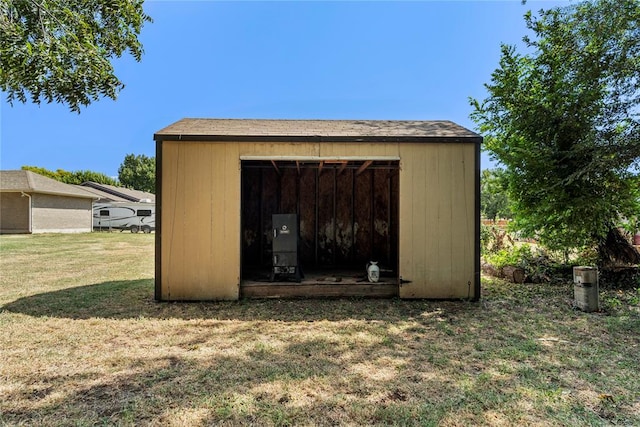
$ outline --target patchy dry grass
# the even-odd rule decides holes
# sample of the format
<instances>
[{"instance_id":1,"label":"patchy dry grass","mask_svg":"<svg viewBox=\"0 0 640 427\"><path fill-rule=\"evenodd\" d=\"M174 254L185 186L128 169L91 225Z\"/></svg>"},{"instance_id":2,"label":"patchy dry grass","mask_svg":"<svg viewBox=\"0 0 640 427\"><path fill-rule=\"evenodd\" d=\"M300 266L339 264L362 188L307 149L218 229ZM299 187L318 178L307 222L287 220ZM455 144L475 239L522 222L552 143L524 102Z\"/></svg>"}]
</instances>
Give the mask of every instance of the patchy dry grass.
<instances>
[{"instance_id":1,"label":"patchy dry grass","mask_svg":"<svg viewBox=\"0 0 640 427\"><path fill-rule=\"evenodd\" d=\"M13 425L433 425L640 425L640 308L638 294L607 291L601 295L606 304L604 313L588 314L572 309L572 286L513 285L486 279L480 303L351 299L325 300L268 300L210 303L169 304L153 302L153 235L96 233L83 235L0 236L0 424Z\"/></svg>"}]
</instances>

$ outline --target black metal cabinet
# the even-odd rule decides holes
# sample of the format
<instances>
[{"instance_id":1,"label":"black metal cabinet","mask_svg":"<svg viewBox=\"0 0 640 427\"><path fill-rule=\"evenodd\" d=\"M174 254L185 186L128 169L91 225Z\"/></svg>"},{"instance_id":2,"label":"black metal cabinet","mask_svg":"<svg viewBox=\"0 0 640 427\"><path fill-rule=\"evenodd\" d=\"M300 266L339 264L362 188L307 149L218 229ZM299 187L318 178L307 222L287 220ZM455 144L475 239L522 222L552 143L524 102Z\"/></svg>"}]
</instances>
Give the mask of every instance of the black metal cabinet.
<instances>
[{"instance_id":1,"label":"black metal cabinet","mask_svg":"<svg viewBox=\"0 0 640 427\"><path fill-rule=\"evenodd\" d=\"M273 233L272 248L272 263L273 267L271 275L271 281L274 281L276 276L283 278L293 278L300 283L302 277L302 273L299 264L298 244L299 242L299 232L298 215L294 214L272 214Z\"/></svg>"}]
</instances>

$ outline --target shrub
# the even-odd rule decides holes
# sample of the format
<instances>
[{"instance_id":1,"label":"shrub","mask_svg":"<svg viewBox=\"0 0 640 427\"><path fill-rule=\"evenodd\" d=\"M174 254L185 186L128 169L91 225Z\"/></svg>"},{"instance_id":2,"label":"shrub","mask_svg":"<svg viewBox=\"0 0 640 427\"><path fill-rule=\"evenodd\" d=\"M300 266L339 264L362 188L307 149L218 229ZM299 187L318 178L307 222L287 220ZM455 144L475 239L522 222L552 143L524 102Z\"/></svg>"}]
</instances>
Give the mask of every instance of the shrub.
<instances>
[{"instance_id":1,"label":"shrub","mask_svg":"<svg viewBox=\"0 0 640 427\"><path fill-rule=\"evenodd\" d=\"M499 271L508 266L520 268L524 271L525 277L525 281L535 283L544 283L569 280L571 269L556 261L551 253L540 247L534 247L528 244L522 244L502 249L492 254L485 255L485 261Z\"/></svg>"},{"instance_id":2,"label":"shrub","mask_svg":"<svg viewBox=\"0 0 640 427\"><path fill-rule=\"evenodd\" d=\"M514 243L514 239L508 231L496 226L491 226L482 224L480 236L481 240L481 254L484 256L491 254L496 254L501 251L506 249L512 247Z\"/></svg>"},{"instance_id":3,"label":"shrub","mask_svg":"<svg viewBox=\"0 0 640 427\"><path fill-rule=\"evenodd\" d=\"M488 254L484 259L496 268L502 268L506 266L511 266L522 267L526 264L526 260L530 259L532 255L529 245L519 245L501 249L493 253Z\"/></svg>"}]
</instances>

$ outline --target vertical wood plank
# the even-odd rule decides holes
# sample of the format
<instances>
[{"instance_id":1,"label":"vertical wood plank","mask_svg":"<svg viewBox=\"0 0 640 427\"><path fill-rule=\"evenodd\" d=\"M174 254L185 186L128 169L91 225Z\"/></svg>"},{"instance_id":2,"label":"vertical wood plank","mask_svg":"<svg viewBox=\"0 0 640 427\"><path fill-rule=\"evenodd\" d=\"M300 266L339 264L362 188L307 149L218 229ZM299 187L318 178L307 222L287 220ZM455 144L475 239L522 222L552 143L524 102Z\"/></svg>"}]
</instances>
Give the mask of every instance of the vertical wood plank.
<instances>
[{"instance_id":1,"label":"vertical wood plank","mask_svg":"<svg viewBox=\"0 0 640 427\"><path fill-rule=\"evenodd\" d=\"M297 180L298 182L297 171L294 169L281 169L282 175L280 181L280 209L279 213L289 214L293 214L297 213Z\"/></svg>"},{"instance_id":2,"label":"vertical wood plank","mask_svg":"<svg viewBox=\"0 0 640 427\"><path fill-rule=\"evenodd\" d=\"M333 264L334 256L334 229L335 225L334 210L334 194L335 170L328 168L323 169L318 178L318 237L318 260L321 265L327 266Z\"/></svg>"},{"instance_id":3,"label":"vertical wood plank","mask_svg":"<svg viewBox=\"0 0 640 427\"><path fill-rule=\"evenodd\" d=\"M438 231L437 236L439 244L436 258L436 262L439 268L436 273L434 287L434 291L445 295L449 292L452 292L452 271L454 267L454 257L458 257L454 253L454 246L456 242L453 241L452 234L453 218L455 214L453 203L453 193L455 189L455 181L459 179L460 170L453 170L452 160L453 156L451 152L455 149L455 145L436 144L438 151L437 157L438 161L438 172L437 176L438 182Z\"/></svg>"},{"instance_id":4,"label":"vertical wood plank","mask_svg":"<svg viewBox=\"0 0 640 427\"><path fill-rule=\"evenodd\" d=\"M464 204L465 215L464 219L466 223L464 228L465 232L464 240L465 264L465 276L468 276L467 282L471 281L471 293L475 298L475 270L476 248L476 214L480 215L475 209L475 201L476 197L475 188L476 181L475 172L475 146L469 144L462 147L462 152L464 172L464 180L463 189L465 196Z\"/></svg>"},{"instance_id":5,"label":"vertical wood plank","mask_svg":"<svg viewBox=\"0 0 640 427\"><path fill-rule=\"evenodd\" d=\"M355 212L354 216L355 220L354 227L355 240L354 238L355 248L355 263L364 267L369 260L372 252L372 237L371 232L372 226L371 222L372 212L371 194L372 188L371 170L368 170L355 177Z\"/></svg>"},{"instance_id":6,"label":"vertical wood plank","mask_svg":"<svg viewBox=\"0 0 640 427\"><path fill-rule=\"evenodd\" d=\"M167 299L172 299L174 294L180 294L180 280L184 271L184 251L185 243L183 230L185 220L184 216L185 196L182 190L185 185L185 158L184 147L174 143L167 147L169 155L165 157L167 166L173 171L169 178L169 185L164 188L163 200L170 213L166 214L167 226L171 231L163 236L167 244L163 245L165 256L162 263L166 279L166 294L162 296Z\"/></svg>"},{"instance_id":7,"label":"vertical wood plank","mask_svg":"<svg viewBox=\"0 0 640 427\"><path fill-rule=\"evenodd\" d=\"M399 269L398 261L399 263L399 212L399 171L395 171L391 172L390 181L390 218L389 241L389 248L391 267L393 271L397 273Z\"/></svg>"},{"instance_id":8,"label":"vertical wood plank","mask_svg":"<svg viewBox=\"0 0 640 427\"><path fill-rule=\"evenodd\" d=\"M223 193L224 201L223 244L216 247L217 252L222 260L224 274L221 278L218 287L220 298L229 299L239 299L239 294L241 261L240 238L241 209L240 192L240 164L237 146L230 144L224 144L220 148L225 150L220 154L224 161L225 175Z\"/></svg>"},{"instance_id":9,"label":"vertical wood plank","mask_svg":"<svg viewBox=\"0 0 640 427\"><path fill-rule=\"evenodd\" d=\"M435 265L433 254L437 252L438 247L437 234L436 236L438 226L437 221L437 183L434 179L434 173L437 169L437 164L431 150L421 150L419 146L411 146L411 172L413 176L411 184L410 197L414 198L411 223L413 228L411 236L411 250L412 266L410 280L424 287L423 293L433 285L433 273L439 267ZM415 293L416 298L421 294ZM427 149L432 147L428 145Z\"/></svg>"},{"instance_id":10,"label":"vertical wood plank","mask_svg":"<svg viewBox=\"0 0 640 427\"><path fill-rule=\"evenodd\" d=\"M410 282L400 286L400 296L404 298L417 298L428 291L429 276L427 272L427 264L426 245L433 244L427 241L427 199L431 196L428 192L430 188L427 181L427 158L425 150L415 145L404 145L401 150L400 192L399 196L400 238L400 274L403 280Z\"/></svg>"},{"instance_id":11,"label":"vertical wood plank","mask_svg":"<svg viewBox=\"0 0 640 427\"><path fill-rule=\"evenodd\" d=\"M256 184L260 183L260 169L247 168L242 171L242 219L243 223L242 240L242 252L244 265L248 267L254 267L260 264L260 186Z\"/></svg>"},{"instance_id":12,"label":"vertical wood plank","mask_svg":"<svg viewBox=\"0 0 640 427\"><path fill-rule=\"evenodd\" d=\"M305 266L315 266L315 252L316 238L315 231L316 227L315 223L316 219L316 204L315 199L316 195L315 180L315 170L308 168L301 169L300 179L300 226L301 244L300 249L301 263Z\"/></svg>"},{"instance_id":13,"label":"vertical wood plank","mask_svg":"<svg viewBox=\"0 0 640 427\"><path fill-rule=\"evenodd\" d=\"M389 218L390 212L390 197L388 171L381 169L372 170L373 174L373 198L372 202L373 206L373 253L372 257L380 263L381 267L390 268L390 255L388 251L388 245L390 222Z\"/></svg>"},{"instance_id":14,"label":"vertical wood plank","mask_svg":"<svg viewBox=\"0 0 640 427\"><path fill-rule=\"evenodd\" d=\"M184 195L182 211L184 222L181 232L184 236L183 254L184 258L184 269L180 292L175 295L180 299L189 299L191 295L206 294L206 284L209 280L208 274L209 270L205 265L205 260L209 259L211 255L209 248L211 231L211 212L212 198L219 197L210 186L212 181L211 172L211 158L204 144L184 144L185 171L186 169L184 184L180 190Z\"/></svg>"},{"instance_id":15,"label":"vertical wood plank","mask_svg":"<svg viewBox=\"0 0 640 427\"><path fill-rule=\"evenodd\" d=\"M227 202L225 191L226 186L232 178L226 169L226 159L225 144L206 144L208 149L209 167L211 171L210 175L203 177L207 179L201 191L209 193L211 198L206 221L212 223L208 233L209 259L199 268L208 269L211 278L209 283L198 291L213 297L214 294L225 292L227 285L226 281L229 277L229 273L234 267L228 266L224 268L225 250L233 250L227 246L226 235L226 229L233 226L235 218L227 217L225 206Z\"/></svg>"},{"instance_id":16,"label":"vertical wood plank","mask_svg":"<svg viewBox=\"0 0 640 427\"><path fill-rule=\"evenodd\" d=\"M272 253L272 215L278 211L278 201L277 197L278 189L278 176L272 167L267 169L262 169L262 180L261 203L262 212L261 235L263 240L262 267L268 267L272 265L271 259Z\"/></svg>"},{"instance_id":17,"label":"vertical wood plank","mask_svg":"<svg viewBox=\"0 0 640 427\"><path fill-rule=\"evenodd\" d=\"M335 221L336 227L336 263L339 265L344 265L352 263L353 229L352 219L353 215L353 170L345 170L336 177L336 217Z\"/></svg>"}]
</instances>

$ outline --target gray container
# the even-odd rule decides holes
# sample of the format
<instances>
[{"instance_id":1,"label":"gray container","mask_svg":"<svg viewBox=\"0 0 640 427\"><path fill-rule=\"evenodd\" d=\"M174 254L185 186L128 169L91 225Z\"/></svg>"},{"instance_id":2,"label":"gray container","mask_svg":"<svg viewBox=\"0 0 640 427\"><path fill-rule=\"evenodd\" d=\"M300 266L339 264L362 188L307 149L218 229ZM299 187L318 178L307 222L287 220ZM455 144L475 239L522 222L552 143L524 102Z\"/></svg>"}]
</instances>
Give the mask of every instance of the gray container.
<instances>
[{"instance_id":1,"label":"gray container","mask_svg":"<svg viewBox=\"0 0 640 427\"><path fill-rule=\"evenodd\" d=\"M575 266L573 269L574 295L575 305L582 310L586 312L600 311L599 294L598 269L599 268L590 266Z\"/></svg>"}]
</instances>

